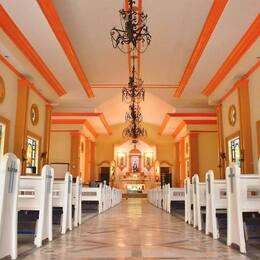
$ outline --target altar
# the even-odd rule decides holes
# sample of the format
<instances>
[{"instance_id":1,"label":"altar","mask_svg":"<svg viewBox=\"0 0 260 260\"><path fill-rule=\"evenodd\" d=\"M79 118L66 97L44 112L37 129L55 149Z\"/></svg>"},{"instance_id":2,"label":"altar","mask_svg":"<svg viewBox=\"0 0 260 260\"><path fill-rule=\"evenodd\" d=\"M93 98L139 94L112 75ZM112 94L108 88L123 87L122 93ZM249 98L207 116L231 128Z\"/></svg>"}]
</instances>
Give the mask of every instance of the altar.
<instances>
[{"instance_id":1,"label":"altar","mask_svg":"<svg viewBox=\"0 0 260 260\"><path fill-rule=\"evenodd\" d=\"M159 163L157 160L157 152L156 145L152 145L148 144L143 141L139 141L137 144L133 144L130 140L124 143L119 145L115 145L114 150L114 158L113 162L111 166L111 179L113 182L113 186L114 186L120 189L125 193L129 193L144 194L150 189L160 185L159 180Z\"/></svg>"}]
</instances>

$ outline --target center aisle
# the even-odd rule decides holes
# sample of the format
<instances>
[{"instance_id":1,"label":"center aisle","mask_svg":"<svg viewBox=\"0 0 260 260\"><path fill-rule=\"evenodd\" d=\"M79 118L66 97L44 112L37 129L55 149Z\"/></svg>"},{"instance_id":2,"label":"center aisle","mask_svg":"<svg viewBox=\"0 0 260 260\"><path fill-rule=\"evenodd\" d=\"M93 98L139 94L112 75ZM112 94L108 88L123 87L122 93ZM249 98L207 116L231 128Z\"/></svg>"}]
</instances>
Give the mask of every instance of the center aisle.
<instances>
[{"instance_id":1,"label":"center aisle","mask_svg":"<svg viewBox=\"0 0 260 260\"><path fill-rule=\"evenodd\" d=\"M98 259L125 259L129 258L134 259L152 258L161 259L181 258L192 259L198 258L203 259L211 258L216 259L249 259L234 250L194 229L183 221L162 211L149 204L146 199L129 199L128 201L124 201L118 206L85 222L78 228L39 249L35 250L27 259L89 259L93 258Z\"/></svg>"}]
</instances>

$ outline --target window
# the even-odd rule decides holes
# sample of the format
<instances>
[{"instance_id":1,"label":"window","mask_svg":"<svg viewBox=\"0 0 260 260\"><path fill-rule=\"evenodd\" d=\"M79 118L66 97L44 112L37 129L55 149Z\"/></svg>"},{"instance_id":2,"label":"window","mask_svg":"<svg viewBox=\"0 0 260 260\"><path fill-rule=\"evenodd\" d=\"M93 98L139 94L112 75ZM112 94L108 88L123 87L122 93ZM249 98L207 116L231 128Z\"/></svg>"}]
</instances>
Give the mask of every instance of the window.
<instances>
[{"instance_id":1,"label":"window","mask_svg":"<svg viewBox=\"0 0 260 260\"><path fill-rule=\"evenodd\" d=\"M229 158L229 163L235 162L239 167L241 167L240 160L240 140L239 136L238 136L234 138L230 140L229 140L228 144Z\"/></svg>"},{"instance_id":2,"label":"window","mask_svg":"<svg viewBox=\"0 0 260 260\"><path fill-rule=\"evenodd\" d=\"M5 142L6 130L6 125L2 123L0 123L0 156L4 155Z\"/></svg>"},{"instance_id":3,"label":"window","mask_svg":"<svg viewBox=\"0 0 260 260\"><path fill-rule=\"evenodd\" d=\"M27 136L27 145L26 156L27 160L26 161L26 173L29 174L36 174L38 173L39 157L39 143L40 143L39 139L37 139L31 136Z\"/></svg>"},{"instance_id":4,"label":"window","mask_svg":"<svg viewBox=\"0 0 260 260\"><path fill-rule=\"evenodd\" d=\"M10 121L4 117L0 116L0 156L1 156L8 152L8 145L9 137Z\"/></svg>"}]
</instances>

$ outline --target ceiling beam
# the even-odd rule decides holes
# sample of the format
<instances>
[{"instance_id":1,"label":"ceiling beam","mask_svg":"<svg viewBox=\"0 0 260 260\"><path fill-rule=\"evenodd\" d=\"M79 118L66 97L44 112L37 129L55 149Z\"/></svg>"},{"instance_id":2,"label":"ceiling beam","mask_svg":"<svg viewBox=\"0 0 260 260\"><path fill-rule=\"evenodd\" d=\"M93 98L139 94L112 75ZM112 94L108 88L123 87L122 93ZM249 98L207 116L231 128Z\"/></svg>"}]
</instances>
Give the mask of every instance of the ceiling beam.
<instances>
[{"instance_id":1,"label":"ceiling beam","mask_svg":"<svg viewBox=\"0 0 260 260\"><path fill-rule=\"evenodd\" d=\"M23 34L19 29L12 19L10 17L5 10L1 4L0 6L0 26L3 30L20 50L40 73L50 85L56 93L60 96L61 96L67 93L66 92L62 85L61 85L47 66Z\"/></svg>"},{"instance_id":2,"label":"ceiling beam","mask_svg":"<svg viewBox=\"0 0 260 260\"><path fill-rule=\"evenodd\" d=\"M161 135L165 129L171 117L172 118L176 118L193 117L216 117L216 113L214 112L177 112L173 113L167 113L164 118L159 129L158 134Z\"/></svg>"},{"instance_id":3,"label":"ceiling beam","mask_svg":"<svg viewBox=\"0 0 260 260\"><path fill-rule=\"evenodd\" d=\"M236 90L237 90L238 87L240 82L244 80L247 80L249 76L250 77L259 67L260 69L260 61L257 62L250 68L246 74L241 77L242 78L236 81L236 82L230 90L226 93L219 99L218 104L224 103L222 102L229 96Z\"/></svg>"},{"instance_id":4,"label":"ceiling beam","mask_svg":"<svg viewBox=\"0 0 260 260\"><path fill-rule=\"evenodd\" d=\"M84 124L85 120L86 119L52 119L51 123L54 124Z\"/></svg>"},{"instance_id":5,"label":"ceiling beam","mask_svg":"<svg viewBox=\"0 0 260 260\"><path fill-rule=\"evenodd\" d=\"M176 138L185 126L187 124L183 121L181 122L180 123L176 128L172 134L172 137L175 138Z\"/></svg>"},{"instance_id":6,"label":"ceiling beam","mask_svg":"<svg viewBox=\"0 0 260 260\"><path fill-rule=\"evenodd\" d=\"M35 85L23 76L10 62L0 54L0 61L10 69L18 78L23 79L28 82L28 84L29 88L33 90L46 104L50 105L50 101L35 87Z\"/></svg>"},{"instance_id":7,"label":"ceiling beam","mask_svg":"<svg viewBox=\"0 0 260 260\"><path fill-rule=\"evenodd\" d=\"M219 69L213 77L206 87L202 92L203 95L208 96L212 94L216 89L222 81L236 64L245 53L255 41L259 38L260 32L260 16L259 13L246 32L240 40L233 50Z\"/></svg>"},{"instance_id":8,"label":"ceiling beam","mask_svg":"<svg viewBox=\"0 0 260 260\"><path fill-rule=\"evenodd\" d=\"M214 0L213 4L207 17L202 30L199 37L192 54L190 59L186 67L182 77L178 88L175 92L174 96L179 98L182 94L188 82L191 77L193 72L201 57L203 52L204 51L211 36L221 16L228 1L229 0Z\"/></svg>"},{"instance_id":9,"label":"ceiling beam","mask_svg":"<svg viewBox=\"0 0 260 260\"><path fill-rule=\"evenodd\" d=\"M59 17L51 0L37 0L38 3L48 22L54 33L65 53L71 65L81 84L88 96L89 97L94 97L94 94L81 65L79 60L68 36Z\"/></svg>"},{"instance_id":10,"label":"ceiling beam","mask_svg":"<svg viewBox=\"0 0 260 260\"><path fill-rule=\"evenodd\" d=\"M84 125L96 139L97 135L98 136L97 132L95 130L91 124L90 124L88 120L85 120Z\"/></svg>"},{"instance_id":11,"label":"ceiling beam","mask_svg":"<svg viewBox=\"0 0 260 260\"><path fill-rule=\"evenodd\" d=\"M73 117L71 116L78 117L98 117L101 122L103 125L109 136L110 135L112 134L112 130L105 117L103 113L99 112L53 112L52 115L52 117ZM59 120L58 118L57 120Z\"/></svg>"}]
</instances>

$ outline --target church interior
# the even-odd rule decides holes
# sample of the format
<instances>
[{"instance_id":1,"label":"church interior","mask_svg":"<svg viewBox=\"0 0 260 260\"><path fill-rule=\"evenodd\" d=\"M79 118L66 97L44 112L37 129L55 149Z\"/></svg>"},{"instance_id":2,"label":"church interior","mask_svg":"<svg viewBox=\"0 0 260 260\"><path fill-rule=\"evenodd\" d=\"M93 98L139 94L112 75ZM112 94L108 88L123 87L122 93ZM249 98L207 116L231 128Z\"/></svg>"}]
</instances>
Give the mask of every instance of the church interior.
<instances>
[{"instance_id":1,"label":"church interior","mask_svg":"<svg viewBox=\"0 0 260 260\"><path fill-rule=\"evenodd\" d=\"M260 259L260 4L258 0L98 0L0 0L0 259L246 259Z\"/></svg>"}]
</instances>

